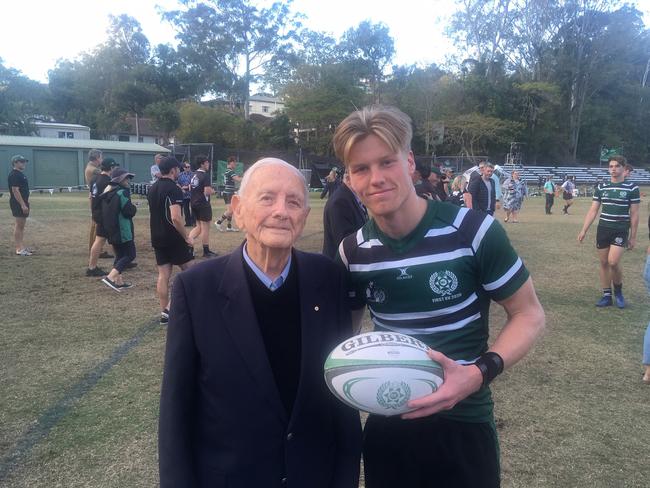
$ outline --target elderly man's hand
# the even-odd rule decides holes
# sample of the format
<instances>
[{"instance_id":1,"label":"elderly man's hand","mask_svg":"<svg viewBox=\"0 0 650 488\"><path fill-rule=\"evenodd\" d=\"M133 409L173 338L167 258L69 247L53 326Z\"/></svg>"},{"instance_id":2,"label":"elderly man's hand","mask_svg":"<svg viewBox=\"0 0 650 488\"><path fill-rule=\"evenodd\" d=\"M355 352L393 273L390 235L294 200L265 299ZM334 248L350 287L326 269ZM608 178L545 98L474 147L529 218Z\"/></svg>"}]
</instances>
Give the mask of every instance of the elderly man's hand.
<instances>
[{"instance_id":1,"label":"elderly man's hand","mask_svg":"<svg viewBox=\"0 0 650 488\"><path fill-rule=\"evenodd\" d=\"M437 362L442 366L444 373L444 383L437 391L427 396L410 401L408 406L417 410L401 415L403 419L412 419L424 417L452 408L459 402L480 388L484 379L478 367L471 365L461 365L439 352L429 349L428 354L431 359Z\"/></svg>"}]
</instances>

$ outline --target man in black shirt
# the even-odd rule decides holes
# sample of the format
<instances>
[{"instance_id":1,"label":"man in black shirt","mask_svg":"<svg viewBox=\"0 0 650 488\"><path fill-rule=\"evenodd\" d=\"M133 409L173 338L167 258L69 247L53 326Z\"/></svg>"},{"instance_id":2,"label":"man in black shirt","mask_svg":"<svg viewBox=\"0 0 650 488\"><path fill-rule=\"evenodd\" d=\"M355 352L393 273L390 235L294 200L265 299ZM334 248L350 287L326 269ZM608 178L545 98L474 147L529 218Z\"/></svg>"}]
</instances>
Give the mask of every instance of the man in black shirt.
<instances>
[{"instance_id":1,"label":"man in black shirt","mask_svg":"<svg viewBox=\"0 0 650 488\"><path fill-rule=\"evenodd\" d=\"M165 157L159 162L160 175L158 179L150 188L147 196L149 204L151 240L155 253L158 270L157 289L161 311L160 324L168 324L169 312L169 283L173 265L179 266L182 270L186 269L193 258L193 242L186 234L182 216L183 192L176 182L181 170L179 165L174 157Z\"/></svg>"},{"instance_id":2,"label":"man in black shirt","mask_svg":"<svg viewBox=\"0 0 650 488\"><path fill-rule=\"evenodd\" d=\"M8 186L10 194L10 208L15 219L14 236L16 255L25 256L30 256L34 253L30 248L26 248L23 241L25 224L30 211L29 202L29 187L27 177L23 174L28 161L24 156L18 155L14 155L11 160L13 168L8 177Z\"/></svg>"},{"instance_id":3,"label":"man in black shirt","mask_svg":"<svg viewBox=\"0 0 650 488\"><path fill-rule=\"evenodd\" d=\"M100 277L109 274L105 271L96 265L106 241L107 235L105 230L101 224L101 209L99 197L111 181L111 175L113 168L119 166L115 159L109 157L102 160L100 167L101 171L98 175L93 176L89 183L91 203L91 213L93 221L95 224L95 237L90 250L89 263L86 272L86 276Z\"/></svg>"},{"instance_id":4,"label":"man in black shirt","mask_svg":"<svg viewBox=\"0 0 650 488\"><path fill-rule=\"evenodd\" d=\"M236 190L236 183L240 183L242 178L236 173L236 159L233 157L229 157L227 164L227 169L224 173L223 177L224 181L223 198L226 205L226 210L220 219L215 222L215 225L219 231L223 231L222 222L227 221L227 226L226 231L238 231L238 229L232 229L232 215L231 200Z\"/></svg>"},{"instance_id":5,"label":"man in black shirt","mask_svg":"<svg viewBox=\"0 0 650 488\"><path fill-rule=\"evenodd\" d=\"M195 159L195 173L192 178L191 183L191 209L196 218L196 225L190 233L190 238L193 240L200 235L203 248L203 257L213 257L218 254L209 250L209 237L210 225L212 218L212 210L210 202L210 195L214 194L214 190L211 186L210 169L210 162L206 155L198 155Z\"/></svg>"}]
</instances>

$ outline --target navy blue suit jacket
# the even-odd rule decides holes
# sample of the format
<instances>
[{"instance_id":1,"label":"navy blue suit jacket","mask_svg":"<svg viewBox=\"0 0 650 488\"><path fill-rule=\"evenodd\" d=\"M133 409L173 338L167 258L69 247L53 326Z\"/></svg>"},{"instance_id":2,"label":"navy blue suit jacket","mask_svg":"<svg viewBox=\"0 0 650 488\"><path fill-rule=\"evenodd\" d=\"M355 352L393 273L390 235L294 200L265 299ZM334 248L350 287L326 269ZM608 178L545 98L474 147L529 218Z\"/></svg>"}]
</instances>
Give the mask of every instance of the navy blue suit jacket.
<instances>
[{"instance_id":1,"label":"navy blue suit jacket","mask_svg":"<svg viewBox=\"0 0 650 488\"><path fill-rule=\"evenodd\" d=\"M356 488L358 484L361 432L358 413L339 402L329 391L323 380L323 365L329 350L351 334L350 316L345 303L344 277L335 265L323 256L293 250L292 266L297 266L301 313L301 364L299 385L290 419L283 405L266 354L246 280L242 250L241 246L232 254L200 263L177 276L173 288L160 407L159 446L161 487L270 488L287 486L298 488Z\"/></svg>"}]
</instances>

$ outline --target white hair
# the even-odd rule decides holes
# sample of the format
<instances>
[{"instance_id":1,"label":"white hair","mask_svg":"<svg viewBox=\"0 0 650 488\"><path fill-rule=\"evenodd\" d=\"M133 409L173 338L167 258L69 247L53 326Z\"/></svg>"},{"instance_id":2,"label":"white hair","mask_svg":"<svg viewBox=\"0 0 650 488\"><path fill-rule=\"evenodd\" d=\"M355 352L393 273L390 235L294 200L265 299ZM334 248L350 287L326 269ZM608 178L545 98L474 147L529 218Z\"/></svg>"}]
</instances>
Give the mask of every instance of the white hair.
<instances>
[{"instance_id":1,"label":"white hair","mask_svg":"<svg viewBox=\"0 0 650 488\"><path fill-rule=\"evenodd\" d=\"M276 158L263 158L254 163L244 174L240 184L240 187L238 193L242 199L244 198L248 184L251 180L252 176L258 169L271 165L277 165L287 169L297 176L302 184L304 192L305 204L308 209L309 205L309 197L307 184L304 176L297 168L283 160Z\"/></svg>"}]
</instances>

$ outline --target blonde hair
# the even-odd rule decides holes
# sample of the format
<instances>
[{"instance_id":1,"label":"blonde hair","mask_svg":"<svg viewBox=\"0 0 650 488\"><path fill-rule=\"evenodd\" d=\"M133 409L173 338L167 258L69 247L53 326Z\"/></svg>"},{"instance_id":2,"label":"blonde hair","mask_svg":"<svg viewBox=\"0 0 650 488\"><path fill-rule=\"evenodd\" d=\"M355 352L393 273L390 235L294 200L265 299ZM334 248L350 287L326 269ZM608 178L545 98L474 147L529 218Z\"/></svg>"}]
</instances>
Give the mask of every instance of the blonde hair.
<instances>
[{"instance_id":1,"label":"blonde hair","mask_svg":"<svg viewBox=\"0 0 650 488\"><path fill-rule=\"evenodd\" d=\"M344 164L348 163L349 154L354 144L370 135L374 135L379 138L394 152L402 151L409 152L412 136L411 118L398 109L391 106L375 105L365 107L350 114L338 125L333 137L333 146L336 155Z\"/></svg>"},{"instance_id":2,"label":"blonde hair","mask_svg":"<svg viewBox=\"0 0 650 488\"><path fill-rule=\"evenodd\" d=\"M451 184L451 189L454 190L461 190L463 187L465 182L465 178L461 175L455 177Z\"/></svg>"}]
</instances>

